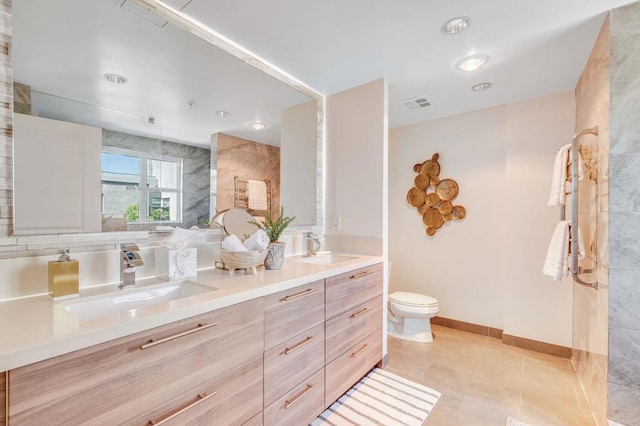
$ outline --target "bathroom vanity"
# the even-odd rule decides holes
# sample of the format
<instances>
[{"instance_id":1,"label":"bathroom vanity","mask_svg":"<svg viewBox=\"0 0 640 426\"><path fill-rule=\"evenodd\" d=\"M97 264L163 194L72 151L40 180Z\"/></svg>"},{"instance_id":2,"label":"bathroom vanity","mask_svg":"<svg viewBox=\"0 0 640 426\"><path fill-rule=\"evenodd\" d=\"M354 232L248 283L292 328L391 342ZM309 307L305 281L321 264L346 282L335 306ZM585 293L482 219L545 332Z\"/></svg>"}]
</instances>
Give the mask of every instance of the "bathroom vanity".
<instances>
[{"instance_id":1,"label":"bathroom vanity","mask_svg":"<svg viewBox=\"0 0 640 426\"><path fill-rule=\"evenodd\" d=\"M215 270L201 272L195 281L211 291L139 309L131 316L131 311L81 320L60 304L39 297L0 304L0 317L4 335L15 335L3 317L22 313L24 322L39 317L42 321L23 327L23 333L34 332L8 347L0 344L0 371L7 371L7 424L217 424L248 424L252 425L307 424L354 384L382 359L383 268L379 257L352 257L330 265L289 258L281 271L262 271L256 276L231 276ZM0 385L5 374L0 372Z\"/></svg>"}]
</instances>

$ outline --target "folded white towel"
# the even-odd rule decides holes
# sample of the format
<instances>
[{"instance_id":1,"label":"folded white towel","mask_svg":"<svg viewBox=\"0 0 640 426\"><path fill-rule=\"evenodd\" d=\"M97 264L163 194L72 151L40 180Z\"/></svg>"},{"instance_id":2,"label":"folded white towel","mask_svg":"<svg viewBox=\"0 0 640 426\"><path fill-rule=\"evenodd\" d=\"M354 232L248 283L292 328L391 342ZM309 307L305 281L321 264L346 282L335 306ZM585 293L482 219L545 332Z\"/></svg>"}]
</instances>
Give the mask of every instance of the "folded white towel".
<instances>
[{"instance_id":1,"label":"folded white towel","mask_svg":"<svg viewBox=\"0 0 640 426\"><path fill-rule=\"evenodd\" d=\"M267 189L265 181L248 180L248 205L249 209L258 210L267 210L268 207L267 202Z\"/></svg>"},{"instance_id":2,"label":"folded white towel","mask_svg":"<svg viewBox=\"0 0 640 426\"><path fill-rule=\"evenodd\" d=\"M237 251L235 252L244 251L248 251L247 247L244 246L238 237L234 233L223 240L221 245L222 249L230 251Z\"/></svg>"},{"instance_id":3,"label":"folded white towel","mask_svg":"<svg viewBox=\"0 0 640 426\"><path fill-rule=\"evenodd\" d=\"M257 231L244 241L243 244L247 249L252 251L255 250L260 250L265 248L269 245L270 240L267 234L264 230L260 229Z\"/></svg>"},{"instance_id":4,"label":"folded white towel","mask_svg":"<svg viewBox=\"0 0 640 426\"><path fill-rule=\"evenodd\" d=\"M548 206L561 206L565 204L566 197L567 171L567 167L570 163L570 156L571 144L568 144L559 149L555 159L551 187L550 196L548 202ZM582 179L584 174L582 158L578 151L578 180Z\"/></svg>"},{"instance_id":5,"label":"folded white towel","mask_svg":"<svg viewBox=\"0 0 640 426\"><path fill-rule=\"evenodd\" d=\"M550 276L555 280L559 280L564 276L568 276L568 262L569 252L570 230L571 221L566 220L558 223L555 229L547 251L546 259L543 268L543 274ZM578 228L578 240L577 249L579 258L583 258L585 254L581 233Z\"/></svg>"}]
</instances>

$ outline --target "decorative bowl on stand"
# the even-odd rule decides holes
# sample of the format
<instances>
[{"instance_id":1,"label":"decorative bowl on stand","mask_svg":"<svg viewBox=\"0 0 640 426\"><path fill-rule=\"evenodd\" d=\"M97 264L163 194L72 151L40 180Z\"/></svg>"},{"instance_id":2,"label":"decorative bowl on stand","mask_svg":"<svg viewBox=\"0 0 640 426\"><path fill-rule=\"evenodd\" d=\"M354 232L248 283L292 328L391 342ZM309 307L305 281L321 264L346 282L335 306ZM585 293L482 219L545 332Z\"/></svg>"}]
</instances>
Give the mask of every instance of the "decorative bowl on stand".
<instances>
[{"instance_id":1,"label":"decorative bowl on stand","mask_svg":"<svg viewBox=\"0 0 640 426\"><path fill-rule=\"evenodd\" d=\"M248 270L251 274L255 275L257 274L256 267L262 264L269 250L265 248L265 249L250 251L232 251L221 249L221 257L224 264L229 271L229 274L233 274L236 269L245 269L245 273Z\"/></svg>"}]
</instances>

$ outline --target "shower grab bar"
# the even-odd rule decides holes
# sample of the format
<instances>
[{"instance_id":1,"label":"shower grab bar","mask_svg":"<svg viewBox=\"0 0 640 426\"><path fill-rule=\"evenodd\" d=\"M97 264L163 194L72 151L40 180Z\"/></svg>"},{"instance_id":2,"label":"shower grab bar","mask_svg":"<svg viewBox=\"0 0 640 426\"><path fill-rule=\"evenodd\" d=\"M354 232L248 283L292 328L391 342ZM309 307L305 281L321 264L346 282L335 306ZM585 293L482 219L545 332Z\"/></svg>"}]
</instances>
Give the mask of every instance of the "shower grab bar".
<instances>
[{"instance_id":1,"label":"shower grab bar","mask_svg":"<svg viewBox=\"0 0 640 426\"><path fill-rule=\"evenodd\" d=\"M582 280L579 274L585 272L586 274L590 270L582 269L578 264L578 251L577 247L578 237L578 163L578 142L581 137L588 134L598 135L598 126L582 130L575 135L572 141L571 154L572 200L572 212L570 236L572 242L571 253L572 266L571 267L571 272L573 280L579 284L591 288L598 289L599 285L597 280L591 283Z\"/></svg>"}]
</instances>

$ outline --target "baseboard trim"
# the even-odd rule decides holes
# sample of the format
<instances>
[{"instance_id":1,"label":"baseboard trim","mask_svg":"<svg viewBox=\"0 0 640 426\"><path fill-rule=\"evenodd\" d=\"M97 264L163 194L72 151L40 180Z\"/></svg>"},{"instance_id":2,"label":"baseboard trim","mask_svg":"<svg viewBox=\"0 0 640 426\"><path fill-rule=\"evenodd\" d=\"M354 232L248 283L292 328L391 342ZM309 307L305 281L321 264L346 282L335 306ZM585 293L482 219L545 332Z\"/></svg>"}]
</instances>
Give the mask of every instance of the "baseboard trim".
<instances>
[{"instance_id":1,"label":"baseboard trim","mask_svg":"<svg viewBox=\"0 0 640 426\"><path fill-rule=\"evenodd\" d=\"M490 337L501 339L504 332L500 329L490 327L447 318L436 316L431 319L431 323L450 328Z\"/></svg>"},{"instance_id":2,"label":"baseboard trim","mask_svg":"<svg viewBox=\"0 0 640 426\"><path fill-rule=\"evenodd\" d=\"M452 319L436 316L431 319L431 323L445 327L499 339L501 339L503 344L517 347L537 352L564 358L570 359L572 355L572 349L567 347L506 334L500 329Z\"/></svg>"},{"instance_id":3,"label":"baseboard trim","mask_svg":"<svg viewBox=\"0 0 640 426\"><path fill-rule=\"evenodd\" d=\"M503 334L502 340L503 344L514 346L533 351L552 355L563 358L570 359L572 354L572 349L568 347L547 343L525 338Z\"/></svg>"}]
</instances>

